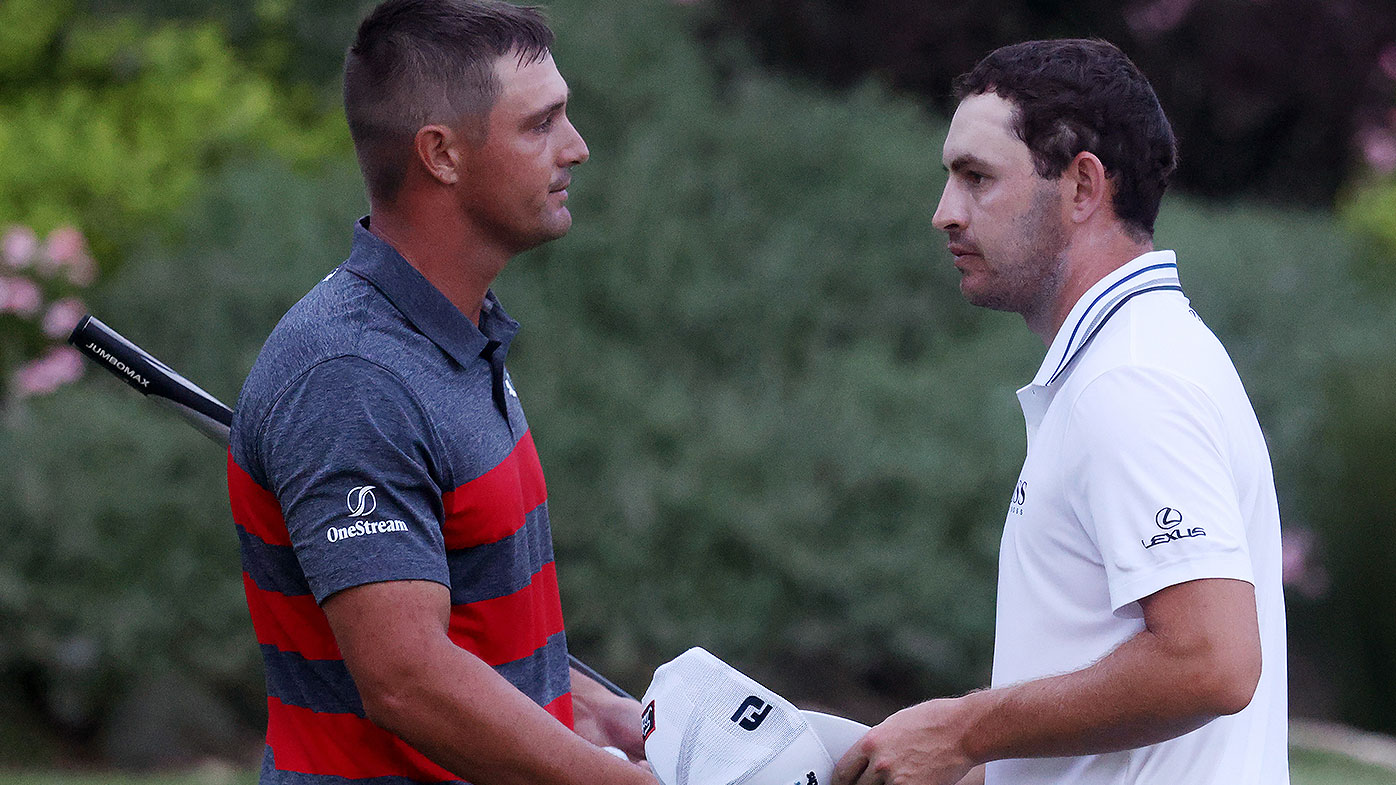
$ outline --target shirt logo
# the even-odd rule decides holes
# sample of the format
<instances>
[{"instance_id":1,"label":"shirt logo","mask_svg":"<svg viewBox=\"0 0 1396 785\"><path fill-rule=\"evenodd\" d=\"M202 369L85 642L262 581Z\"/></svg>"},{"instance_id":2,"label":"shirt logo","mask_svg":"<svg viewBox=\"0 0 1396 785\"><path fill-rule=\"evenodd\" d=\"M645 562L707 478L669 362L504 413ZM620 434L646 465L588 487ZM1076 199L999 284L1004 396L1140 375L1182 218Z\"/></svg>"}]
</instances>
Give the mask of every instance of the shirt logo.
<instances>
[{"instance_id":1,"label":"shirt logo","mask_svg":"<svg viewBox=\"0 0 1396 785\"><path fill-rule=\"evenodd\" d=\"M327 540L332 543L351 538L385 533L409 531L407 525L403 520L394 519L390 520L371 521L359 520L350 525L342 527L329 527L326 532Z\"/></svg>"},{"instance_id":2,"label":"shirt logo","mask_svg":"<svg viewBox=\"0 0 1396 785\"><path fill-rule=\"evenodd\" d=\"M504 388L509 395L517 399L519 397L512 384L510 377L506 370L504 377Z\"/></svg>"},{"instance_id":3,"label":"shirt logo","mask_svg":"<svg viewBox=\"0 0 1396 785\"><path fill-rule=\"evenodd\" d=\"M652 734L655 728L655 702L652 700L645 708L641 717L641 721L642 741L647 741L648 737Z\"/></svg>"},{"instance_id":4,"label":"shirt logo","mask_svg":"<svg viewBox=\"0 0 1396 785\"><path fill-rule=\"evenodd\" d=\"M1182 512L1170 507L1164 507L1157 512L1155 517L1156 525L1161 529L1167 530L1176 527L1182 522L1183 518Z\"/></svg>"},{"instance_id":5,"label":"shirt logo","mask_svg":"<svg viewBox=\"0 0 1396 785\"><path fill-rule=\"evenodd\" d=\"M369 515L376 509L376 499L373 493L374 486L368 485L353 487L349 492L346 500L349 517L359 518Z\"/></svg>"},{"instance_id":6,"label":"shirt logo","mask_svg":"<svg viewBox=\"0 0 1396 785\"><path fill-rule=\"evenodd\" d=\"M764 721L771 711L771 706L755 695L747 697L730 719L744 729L750 731L756 730Z\"/></svg>"},{"instance_id":7,"label":"shirt logo","mask_svg":"<svg viewBox=\"0 0 1396 785\"><path fill-rule=\"evenodd\" d=\"M1155 518L1156 527L1164 531L1147 540L1141 540L1141 544L1147 549L1160 545L1188 538L1206 536L1205 530L1200 527L1193 527L1186 530L1180 527L1184 519L1183 513L1176 508L1164 507L1157 511Z\"/></svg>"},{"instance_id":8,"label":"shirt logo","mask_svg":"<svg viewBox=\"0 0 1396 785\"><path fill-rule=\"evenodd\" d=\"M1017 483L1010 502L1009 513L1016 515L1023 515L1023 506L1026 500L1026 492L1028 485L1027 480L1021 480Z\"/></svg>"}]
</instances>

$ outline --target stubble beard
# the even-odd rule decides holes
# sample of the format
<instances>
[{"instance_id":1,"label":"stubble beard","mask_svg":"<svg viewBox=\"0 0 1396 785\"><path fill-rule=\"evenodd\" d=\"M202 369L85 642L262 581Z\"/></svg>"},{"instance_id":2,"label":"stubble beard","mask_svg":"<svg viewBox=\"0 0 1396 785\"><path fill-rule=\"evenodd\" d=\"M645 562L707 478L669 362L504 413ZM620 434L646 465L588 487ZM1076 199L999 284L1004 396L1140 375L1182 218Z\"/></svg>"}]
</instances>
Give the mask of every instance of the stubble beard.
<instances>
[{"instance_id":1,"label":"stubble beard","mask_svg":"<svg viewBox=\"0 0 1396 785\"><path fill-rule=\"evenodd\" d=\"M1063 284L1065 261L1066 234L1057 210L1056 193L1052 189L1044 188L1035 193L1031 209L1016 222L1020 227L1016 241L1000 262L994 265L996 285L969 298L973 305L1003 311L1020 313L1031 325L1049 313Z\"/></svg>"}]
</instances>

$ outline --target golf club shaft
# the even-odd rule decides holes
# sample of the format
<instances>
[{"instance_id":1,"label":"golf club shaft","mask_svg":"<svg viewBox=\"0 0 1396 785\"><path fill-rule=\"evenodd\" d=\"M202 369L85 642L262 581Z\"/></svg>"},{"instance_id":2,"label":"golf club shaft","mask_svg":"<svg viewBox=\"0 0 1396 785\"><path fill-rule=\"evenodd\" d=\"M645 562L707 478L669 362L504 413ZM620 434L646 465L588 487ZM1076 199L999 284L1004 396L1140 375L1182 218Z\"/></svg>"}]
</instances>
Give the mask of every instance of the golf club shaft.
<instances>
[{"instance_id":1,"label":"golf club shaft","mask_svg":"<svg viewBox=\"0 0 1396 785\"><path fill-rule=\"evenodd\" d=\"M198 431L225 448L228 446L233 413L232 409L88 313L83 317L68 338L68 343L140 393L175 412ZM571 666L615 695L633 700L633 696L569 653Z\"/></svg>"}]
</instances>

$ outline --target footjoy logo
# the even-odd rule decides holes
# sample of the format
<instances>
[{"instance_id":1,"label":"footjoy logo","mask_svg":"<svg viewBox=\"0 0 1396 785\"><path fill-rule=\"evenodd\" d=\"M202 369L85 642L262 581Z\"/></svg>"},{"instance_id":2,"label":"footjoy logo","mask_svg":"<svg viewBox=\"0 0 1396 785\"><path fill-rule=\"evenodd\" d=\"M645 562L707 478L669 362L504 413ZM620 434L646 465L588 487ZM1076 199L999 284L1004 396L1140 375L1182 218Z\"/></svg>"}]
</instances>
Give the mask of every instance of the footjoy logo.
<instances>
[{"instance_id":1,"label":"footjoy logo","mask_svg":"<svg viewBox=\"0 0 1396 785\"><path fill-rule=\"evenodd\" d=\"M1171 542L1193 537L1206 536L1205 530L1200 527L1194 527L1184 530L1180 526L1184 519L1183 513L1176 508L1164 507L1157 511L1155 518L1156 526L1165 533L1155 535L1147 541L1141 539L1141 543L1146 549Z\"/></svg>"},{"instance_id":2,"label":"footjoy logo","mask_svg":"<svg viewBox=\"0 0 1396 785\"><path fill-rule=\"evenodd\" d=\"M771 712L771 706L755 695L747 697L730 719L744 729L750 731L756 730Z\"/></svg>"},{"instance_id":3,"label":"footjoy logo","mask_svg":"<svg viewBox=\"0 0 1396 785\"><path fill-rule=\"evenodd\" d=\"M353 517L362 517L371 514L376 508L376 499L372 491L377 486L357 486L349 491L347 498L348 516Z\"/></svg>"}]
</instances>

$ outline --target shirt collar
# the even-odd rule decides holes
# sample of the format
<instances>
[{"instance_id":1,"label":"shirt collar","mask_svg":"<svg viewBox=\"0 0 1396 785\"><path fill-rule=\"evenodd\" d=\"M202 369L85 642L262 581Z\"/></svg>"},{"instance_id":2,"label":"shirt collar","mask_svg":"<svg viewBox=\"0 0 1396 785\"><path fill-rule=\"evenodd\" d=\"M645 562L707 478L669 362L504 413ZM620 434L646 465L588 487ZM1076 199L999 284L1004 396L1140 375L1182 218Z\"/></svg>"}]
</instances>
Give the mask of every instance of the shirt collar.
<instances>
[{"instance_id":1,"label":"shirt collar","mask_svg":"<svg viewBox=\"0 0 1396 785\"><path fill-rule=\"evenodd\" d=\"M1145 253L1108 274L1089 289L1076 303L1056 335L1032 384L1036 386L1046 387L1060 379L1075 358L1106 321L1129 299L1144 293L1165 290L1182 291L1178 276L1175 253L1169 249Z\"/></svg>"},{"instance_id":2,"label":"shirt collar","mask_svg":"<svg viewBox=\"0 0 1396 785\"><path fill-rule=\"evenodd\" d=\"M492 291L487 291L481 306L480 322L478 327L388 243L368 230L369 220L367 216L355 223L352 251L344 267L376 287L410 323L463 367L492 353L496 362L502 362L519 325L504 310Z\"/></svg>"}]
</instances>

